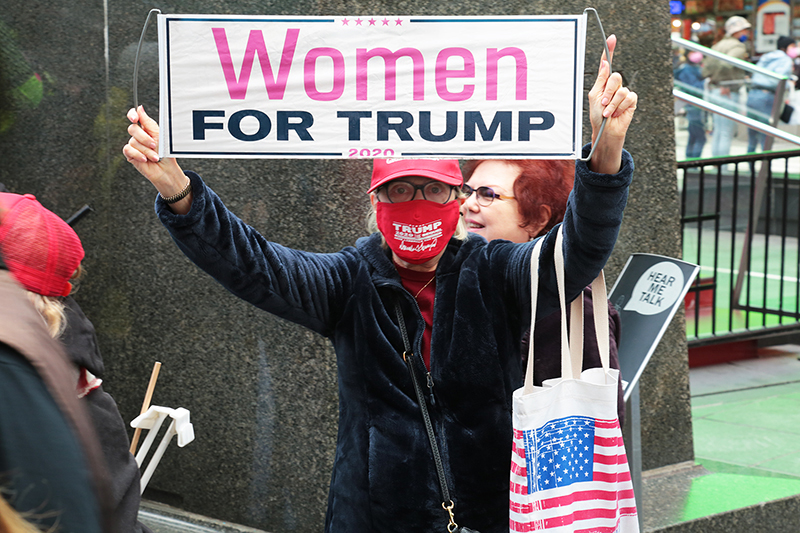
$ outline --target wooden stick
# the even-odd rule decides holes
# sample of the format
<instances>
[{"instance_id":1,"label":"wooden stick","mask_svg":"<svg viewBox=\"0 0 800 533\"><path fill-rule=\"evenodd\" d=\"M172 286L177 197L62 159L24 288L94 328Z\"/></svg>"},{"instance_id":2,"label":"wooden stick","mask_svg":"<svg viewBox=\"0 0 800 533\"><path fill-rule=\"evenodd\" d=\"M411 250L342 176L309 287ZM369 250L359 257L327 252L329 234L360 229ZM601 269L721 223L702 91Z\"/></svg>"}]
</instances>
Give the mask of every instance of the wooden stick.
<instances>
[{"instance_id":1,"label":"wooden stick","mask_svg":"<svg viewBox=\"0 0 800 533\"><path fill-rule=\"evenodd\" d=\"M140 415L145 413L149 408L153 393L161 366L161 363L157 361L154 365L146 393L141 410ZM141 432L141 428L136 428L133 438L131 442L130 453L134 454L137 447Z\"/></svg>"}]
</instances>

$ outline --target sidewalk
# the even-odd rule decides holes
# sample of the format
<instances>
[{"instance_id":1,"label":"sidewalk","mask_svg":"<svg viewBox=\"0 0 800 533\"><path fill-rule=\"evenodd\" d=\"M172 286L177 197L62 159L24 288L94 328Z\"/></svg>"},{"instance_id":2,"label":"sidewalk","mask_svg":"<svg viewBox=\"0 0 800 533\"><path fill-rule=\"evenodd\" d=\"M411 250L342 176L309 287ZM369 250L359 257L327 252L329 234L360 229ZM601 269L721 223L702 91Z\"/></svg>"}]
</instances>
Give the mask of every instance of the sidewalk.
<instances>
[{"instance_id":1,"label":"sidewalk","mask_svg":"<svg viewBox=\"0 0 800 533\"><path fill-rule=\"evenodd\" d=\"M643 514L645 531L693 531L730 533L734 531L779 532L800 531L800 359L800 346L789 345L761 350L761 358L690 369L695 463L676 466L660 472L645 473Z\"/></svg>"}]
</instances>

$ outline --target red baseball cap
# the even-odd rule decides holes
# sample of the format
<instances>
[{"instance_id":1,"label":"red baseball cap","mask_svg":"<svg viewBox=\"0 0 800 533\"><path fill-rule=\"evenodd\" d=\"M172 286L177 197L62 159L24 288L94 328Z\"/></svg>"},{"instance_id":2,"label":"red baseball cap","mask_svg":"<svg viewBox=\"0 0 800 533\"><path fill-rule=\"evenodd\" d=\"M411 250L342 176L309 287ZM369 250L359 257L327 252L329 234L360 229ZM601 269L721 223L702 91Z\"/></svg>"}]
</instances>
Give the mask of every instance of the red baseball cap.
<instances>
[{"instance_id":1,"label":"red baseball cap","mask_svg":"<svg viewBox=\"0 0 800 533\"><path fill-rule=\"evenodd\" d=\"M371 192L388 181L405 176L419 176L428 177L450 185L459 186L463 184L463 177L457 160L451 159L374 159L372 177L370 187L367 192Z\"/></svg>"},{"instance_id":2,"label":"red baseball cap","mask_svg":"<svg viewBox=\"0 0 800 533\"><path fill-rule=\"evenodd\" d=\"M84 252L80 239L71 227L54 213L45 208L30 194L22 195L7 193L0 193L0 252L7 267L14 278L29 291L46 296L56 297L69 295L72 287L69 281L83 258Z\"/></svg>"}]
</instances>

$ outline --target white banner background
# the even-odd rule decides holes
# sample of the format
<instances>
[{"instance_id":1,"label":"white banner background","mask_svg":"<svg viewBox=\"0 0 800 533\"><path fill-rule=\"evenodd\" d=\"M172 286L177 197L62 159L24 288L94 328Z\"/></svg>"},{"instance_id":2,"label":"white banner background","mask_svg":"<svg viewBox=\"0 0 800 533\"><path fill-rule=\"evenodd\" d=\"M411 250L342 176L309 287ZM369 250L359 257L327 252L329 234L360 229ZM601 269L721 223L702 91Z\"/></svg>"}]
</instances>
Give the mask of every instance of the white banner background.
<instances>
[{"instance_id":1,"label":"white banner background","mask_svg":"<svg viewBox=\"0 0 800 533\"><path fill-rule=\"evenodd\" d=\"M352 157L573 158L580 156L586 19L583 15L539 17L258 17L207 15L159 15L161 156L216 158L343 158ZM396 60L396 91L387 81L387 61L379 57L363 58L384 48L384 56L404 50L411 55ZM258 53L262 42L268 58L268 69L263 53Z\"/></svg>"}]
</instances>

